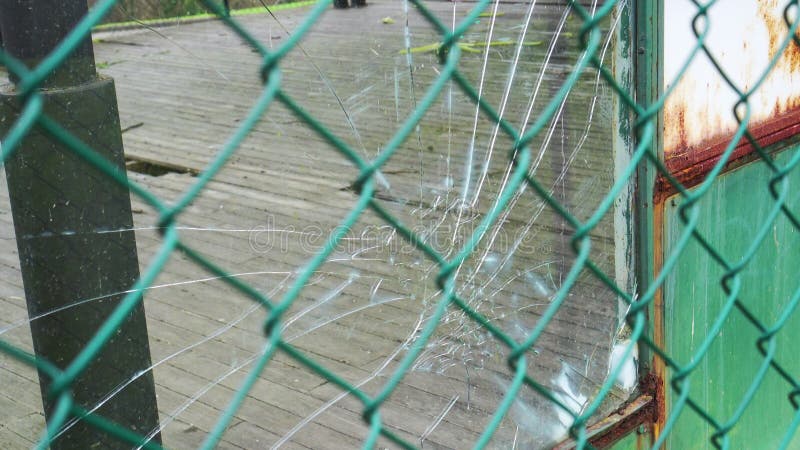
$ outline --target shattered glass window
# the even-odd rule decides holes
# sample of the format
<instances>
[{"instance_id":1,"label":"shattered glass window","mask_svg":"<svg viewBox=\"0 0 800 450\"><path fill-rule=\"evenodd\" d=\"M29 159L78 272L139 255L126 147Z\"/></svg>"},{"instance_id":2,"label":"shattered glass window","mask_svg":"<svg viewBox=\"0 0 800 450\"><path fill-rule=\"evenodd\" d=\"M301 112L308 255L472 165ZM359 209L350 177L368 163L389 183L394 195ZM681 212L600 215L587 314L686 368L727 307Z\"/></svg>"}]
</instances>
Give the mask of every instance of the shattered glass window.
<instances>
[{"instance_id":1,"label":"shattered glass window","mask_svg":"<svg viewBox=\"0 0 800 450\"><path fill-rule=\"evenodd\" d=\"M282 322L284 339L364 392L378 393L431 320L440 321L434 334L381 410L382 418L396 435L425 448L467 448L479 438L509 385L508 349L459 308L440 308L439 267L375 213L369 210L350 228L330 258L306 284ZM518 342L542 332L528 358L528 373L577 414L587 406L608 376L611 363L627 365L596 419L620 407L635 393L636 361L621 362L620 343L627 343L622 302L596 277L586 270L552 317L545 316L574 261L573 228L529 187L522 186L455 275L456 292L464 302ZM188 19L151 22L142 17L129 24L98 29L93 38L98 71L115 79L129 177L167 201L177 201L242 124L262 90L259 56L219 20ZM320 249L358 200L358 169L289 110L275 102L253 128L231 159L178 219L181 240L272 300L282 298L306 262ZM375 159L425 99L441 70L437 52L442 37L407 0L368 0L367 7L331 8L280 64L283 91L367 161ZM144 295L160 418L160 431L168 448L197 448L264 350L264 309L177 253ZM377 201L447 260L460 251L507 185L512 169L514 142L451 80L375 178ZM581 58L580 20L566 2L495 1L459 40L462 56L458 70L503 119L523 132L536 122ZM595 213L630 154L622 115L614 94L595 69L588 69L532 143L530 172L566 210L583 222ZM280 352L269 363L220 444L228 448L355 448L368 432L357 400ZM492 439L491 448L548 448L567 438L572 416L532 389L523 389ZM625 290L632 291L630 186L591 232L591 260ZM0 211L3 220L0 336L30 350L26 311L7 194L3 183ZM35 370L0 355L0 384L17 386L25 400L3 408L14 415L0 431L0 441L34 445L44 425ZM311 7L266 8L257 2L253 11L234 17L266 47L275 48L289 37ZM630 76L622 6L602 22L601 62L622 80ZM157 212L133 196L134 229L140 265L145 268L161 244ZM474 1L431 1L426 3L442 22L454 27L475 5ZM134 2L120 2L119 20L135 16ZM599 2L583 2L589 11L596 11ZM7 390L0 401L11 402Z\"/></svg>"}]
</instances>

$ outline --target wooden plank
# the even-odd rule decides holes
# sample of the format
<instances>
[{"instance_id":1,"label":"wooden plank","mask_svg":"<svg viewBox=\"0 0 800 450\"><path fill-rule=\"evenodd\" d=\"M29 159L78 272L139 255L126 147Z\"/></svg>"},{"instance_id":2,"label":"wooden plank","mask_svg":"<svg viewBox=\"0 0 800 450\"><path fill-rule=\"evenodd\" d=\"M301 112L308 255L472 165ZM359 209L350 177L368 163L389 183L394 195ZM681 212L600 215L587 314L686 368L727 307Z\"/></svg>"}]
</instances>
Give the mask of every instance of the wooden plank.
<instances>
[{"instance_id":1,"label":"wooden plank","mask_svg":"<svg viewBox=\"0 0 800 450\"><path fill-rule=\"evenodd\" d=\"M223 169L177 219L182 241L263 293L278 302L290 286L282 280L304 265L359 199L349 188L359 173L355 166L281 106L272 106ZM97 57L116 80L123 127L143 124L124 133L127 155L154 164L203 170L238 126L263 88L258 75L259 58L218 21L107 35L95 44ZM436 268L397 236L384 242L385 222L368 211L283 316L286 340L351 383L367 380L362 389L374 396L397 367L421 317L429 315L438 300ZM435 80L439 68L434 54L415 53L410 69L403 54L404 31L398 2L374 1L364 10L329 11L302 42L307 56L296 48L281 63L283 89L366 160L373 159ZM251 366L226 374L264 347L263 310L255 311L227 330L222 330L255 303L176 253L145 297L162 419L202 389L210 388L164 429L165 443L178 449L198 446ZM391 186L378 185L378 201L407 225L443 240L438 249L452 257L501 191L512 142L501 135L489 157L493 126L481 116L474 137L474 177L488 168L483 190L470 208L458 207L473 134L474 106L457 88L436 101L420 126L381 170ZM473 443L499 402L507 376L506 349L486 336L480 327L451 306L420 361L381 408L387 427L416 443L425 435L425 448L462 448ZM518 340L538 322L575 258L567 240L572 230L527 189L504 215L494 245L484 244L459 272L460 296ZM596 88L594 74L586 74L572 93L546 152L538 156L545 139L539 136L531 145L537 168L534 174L582 220L587 217L611 182L610 119L602 112L589 128L583 115L596 98L607 109L609 96ZM270 363L221 443L223 448L261 448L279 439L342 391L281 352ZM616 298L589 276L583 276L535 347L530 370L547 386L562 368L562 360L574 367L590 366L585 375L598 382L605 376L607 353L616 323ZM530 123L579 55L574 46L563 44L546 66L541 60L562 9L544 4L525 40L544 42L524 49L504 115L517 127L523 120L540 71L558 75L544 80ZM367 432L360 403L347 397L313 418L286 443L291 448L358 447ZM162 243L154 210L133 197L139 256L143 271ZM484 81L483 98L499 109L514 47L491 49L489 75ZM131 172L129 177L166 201L178 200L199 178L171 173L157 177ZM613 244L610 216L591 232L594 262L613 273ZM284 43L287 35L267 16L237 18L263 42L274 45ZM522 18L520 6L502 3L494 39L517 39ZM250 231L270 227L277 233L294 230L284 249L253 249ZM409 18L412 46L428 45L439 38L413 9ZM478 84L484 56L464 52L459 68L467 78ZM14 240L0 238L0 274L15 275ZM506 263L502 261L520 231L532 239ZM291 30L308 9L278 14L282 23ZM496 443L511 442L517 417L502 425ZM437 15L450 24L453 3L429 3ZM464 39L486 40L487 21L484 17ZM0 291L21 295L20 280L4 277ZM9 217L0 210L0 236L13 234ZM329 86L335 90L360 138L355 135ZM537 404L528 391L520 398L528 406ZM346 30L361 30L357 46ZM472 6L455 4L459 18ZM27 388L38 399L38 388L33 380ZM397 22L392 26L380 21L390 14ZM13 317L25 317L18 304ZM0 191L0 201L7 205L7 193Z\"/></svg>"}]
</instances>

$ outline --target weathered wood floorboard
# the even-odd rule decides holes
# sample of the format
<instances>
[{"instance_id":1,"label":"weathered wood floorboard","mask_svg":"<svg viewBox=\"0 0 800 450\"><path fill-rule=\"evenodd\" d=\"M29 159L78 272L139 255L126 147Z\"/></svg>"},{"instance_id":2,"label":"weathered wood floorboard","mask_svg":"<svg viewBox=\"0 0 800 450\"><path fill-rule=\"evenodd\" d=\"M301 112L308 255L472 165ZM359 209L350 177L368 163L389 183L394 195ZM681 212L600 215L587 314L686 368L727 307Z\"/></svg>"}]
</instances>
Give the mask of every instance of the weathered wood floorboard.
<instances>
[{"instance_id":1,"label":"weathered wood floorboard","mask_svg":"<svg viewBox=\"0 0 800 450\"><path fill-rule=\"evenodd\" d=\"M182 241L275 302L280 301L302 268L359 200L351 188L359 173L357 167L282 105L274 103L221 170L177 220ZM130 178L169 203L179 200L245 119L262 90L258 56L218 20L156 29L103 33L95 36L95 53L102 70L116 80L126 154L135 170L165 169L192 173L128 173ZM375 213L366 211L284 315L285 339L304 353L373 396L382 389L438 302L437 268L387 227ZM442 71L433 52L402 53L407 32L413 48L436 43L441 39L412 7L406 31L402 1L374 0L368 8L328 12L281 62L282 90L367 161L378 156ZM175 253L145 298L159 404L165 444L173 449L199 446L264 348L263 325L267 312L241 293ZM492 148L494 126L455 85L449 85L380 172L387 182L376 181L377 201L449 258L454 256L503 189L513 142L500 131ZM451 305L417 363L380 410L388 428L404 438L428 448L467 448L477 439L499 403L508 382L507 350ZM541 318L575 258L569 240L572 230L529 189L523 190L458 273L458 294L515 339L522 340ZM369 431L361 416L363 405L351 396L332 403L342 390L280 352L267 367L221 442L220 448L267 448L292 431L282 448L357 448ZM568 19L563 30L555 33L563 8L551 4L537 7L509 85L515 47L499 44L518 41L524 19L524 4L501 3L484 76L484 53L463 52L458 71L480 88L482 97L515 127L532 125L579 57L576 42L578 20ZM554 122L532 141L533 175L580 220L589 217L613 180L610 94L591 71L583 75ZM589 396L605 376L617 315L617 299L593 277L584 272L529 356L530 374L546 386L567 369L577 391ZM22 448L34 443L44 423L35 371L0 355L1 448ZM0 185L0 330L27 318L5 183ZM554 411L535 394L526 391L497 432L495 446L505 449L536 420L539 428L558 427ZM281 46L309 9L278 11L279 24L266 14L237 18L267 49ZM143 271L161 244L155 212L138 198L133 199L139 260ZM614 273L613 219L607 216L593 232L593 260L610 275ZM429 2L445 25L465 16L472 3ZM462 39L483 50L491 20L483 16ZM27 327L19 327L0 336L31 351ZM521 437L520 445L541 445L544 437ZM552 57L545 55L552 39L556 41ZM314 413L305 426L291 430Z\"/></svg>"}]
</instances>

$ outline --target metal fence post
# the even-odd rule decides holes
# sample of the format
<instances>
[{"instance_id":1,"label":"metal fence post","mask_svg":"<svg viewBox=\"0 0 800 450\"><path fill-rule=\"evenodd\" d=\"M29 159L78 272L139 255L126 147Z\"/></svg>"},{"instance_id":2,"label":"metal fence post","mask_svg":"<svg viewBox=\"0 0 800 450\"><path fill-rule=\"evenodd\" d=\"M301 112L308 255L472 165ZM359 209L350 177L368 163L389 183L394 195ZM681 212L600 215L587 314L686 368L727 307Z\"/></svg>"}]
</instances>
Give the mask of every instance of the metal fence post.
<instances>
[{"instance_id":1,"label":"metal fence post","mask_svg":"<svg viewBox=\"0 0 800 450\"><path fill-rule=\"evenodd\" d=\"M139 275L129 191L91 169L89 165L40 130L34 130L24 140L18 152L4 162L29 316L35 354L65 368L83 348ZM96 413L138 433L147 434L159 425L152 372L146 372L102 404L108 395L152 365L144 309L141 303L100 355L71 387L76 402L89 410L102 403ZM65 62L58 67L40 87L45 102L44 113L116 165L124 168L124 156L113 79L96 75L91 38L87 37ZM86 0L7 0L0 3L0 25L5 51L33 68L55 48L87 12ZM130 446L79 421L52 443L52 449L126 448ZM13 85L8 84L0 91L0 131L7 132L23 106ZM39 373L46 418L50 418L55 402L47 394L50 379ZM91 300L75 306L69 306L83 300Z\"/></svg>"}]
</instances>

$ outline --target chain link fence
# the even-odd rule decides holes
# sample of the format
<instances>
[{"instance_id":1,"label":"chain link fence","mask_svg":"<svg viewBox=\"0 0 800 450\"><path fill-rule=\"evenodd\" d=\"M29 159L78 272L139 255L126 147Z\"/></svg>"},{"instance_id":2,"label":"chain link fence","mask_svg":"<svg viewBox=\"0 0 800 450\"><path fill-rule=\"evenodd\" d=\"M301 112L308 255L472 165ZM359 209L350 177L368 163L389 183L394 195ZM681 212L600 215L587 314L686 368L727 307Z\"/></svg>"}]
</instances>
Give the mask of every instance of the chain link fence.
<instances>
[{"instance_id":1,"label":"chain link fence","mask_svg":"<svg viewBox=\"0 0 800 450\"><path fill-rule=\"evenodd\" d=\"M785 2L785 31L763 73L746 90L732 82L705 43L715 2L695 3L693 47L678 77L698 58L708 58L738 97L733 108L737 125L720 156L695 187L685 187L663 161L659 147L664 107L677 82L658 95L658 76L633 75L634 52L658 56L657 42L626 42L647 33L633 28L634 6L628 1L577 2L555 5L547 25L559 31L558 40L523 34L511 41L492 35L498 17L529 19L535 7L500 11L501 2L477 1L457 14L428 1L403 2L406 23L399 51L363 44L356 51L390 56L395 78L386 86L407 82L413 94L403 107L387 107L393 131L372 151L358 131L359 88L330 102L341 105L347 120L336 121L304 106L305 99L332 90L328 79L298 89L287 87L290 78L304 76L287 60L300 52L317 74L326 55L314 54L307 37L315 31L334 33L322 19L332 4L323 0L305 10L280 39L226 14L221 3L206 1L205 6L258 59L260 92L246 115L199 169L130 158L126 175L120 142L96 140L102 126L118 127L115 108L80 111L65 100L54 109L44 96L65 65L86 64L74 58L95 27L120 1L99 1L52 51L31 67L4 51L0 57L16 87L9 91L3 128L2 158L12 185L11 167L22 167L51 186L64 175L31 162L30 141L44 139L85 170L66 178L89 178L105 186L112 205L131 194L134 210L152 210L150 228L160 233L142 273L118 273L119 290L68 293L79 304L116 291L118 299L98 314L103 324L89 332L73 358L56 362L37 356L27 344L2 338L15 324L0 329L0 350L8 357L36 369L44 381L42 393L51 408L38 447L55 446L75 421L129 447L160 448L162 426L131 426L125 417L98 408L127 386L115 380L89 400L75 389L111 341L120 358L136 358L141 362L120 379L142 380L138 398L149 399L152 368L146 342L116 342L142 310L144 295L170 283L156 283L171 261L180 258L226 286L201 302L223 302L226 295L246 298L264 316L250 323L248 339L257 343L238 382L203 437L202 449L223 445L242 420L270 422L247 407L272 366L286 365L324 382L314 389L330 391L319 411L349 395L364 424L359 440L365 449L379 446L422 447L443 421L450 421L456 438L439 442L440 447L545 447L567 439L577 448L591 448L595 422L643 397L660 411L642 421L656 423L658 448L688 415L702 419L707 434L688 438L724 448L766 378L780 376L793 413L780 445L789 449L798 423L796 367L776 356L777 344L800 299L797 287L770 322L759 318L741 297L741 275L780 220L799 229L790 181L800 153L778 158L749 132L749 101L787 50L799 45L796 1ZM278 282L254 283L218 258L180 221L202 205L204 195L222 196L217 180L229 180L241 148L256 137L274 143L281 132L264 132L264 121L289 118L275 127L295 125L307 132L282 158L289 160L312 144L325 149L318 189L299 182L297 189L323 190L332 182L341 204L316 206L331 223L303 236L314 238L302 260L271 261L287 277ZM743 138L769 170L760 183L769 188L773 202L739 259L728 258L699 227L701 210ZM726 297L720 308L708 317L709 328L702 343L678 359L657 331L662 288L670 282L687 248L698 245L723 274L708 283ZM715 393L689 388L689 381L732 316L740 313L757 333L754 344L763 356L751 384L724 417L709 412L703 402ZM340 318L395 302L377 295L383 288L408 295L402 300L421 307L389 310L398 322L367 314L343 328L373 326L366 340L348 344L354 355L330 351L325 339L302 341L305 335ZM652 216L652 189L675 193L680 227L661 259ZM512 61L521 91L495 95L483 86L490 53ZM365 370L383 374L379 383L358 381L345 366L358 366L356 352L366 352L394 328L402 328L379 364L365 358ZM267 254L297 230L284 228L277 241L270 218L263 227L246 229L251 252ZM352 295L354 305L345 312L323 309L311 320L307 315L372 272L383 275ZM473 161L474 129L447 131L454 117L487 126L483 138L492 143L483 166ZM430 135L445 136L448 158L434 158L449 175L432 177L423 161L443 150L426 145ZM530 111L519 126L507 118L506 99L530 95ZM412 389L421 403L443 401L431 418L415 431ZM86 223L86 235L115 234L136 228L124 217L120 223ZM186 175L166 188L132 171L135 167ZM436 39L412 45L408 16L416 13ZM437 399L441 379L466 381L466 394ZM353 265L347 271L324 281L319 275L344 253ZM47 223L32 207L15 207L15 222ZM549 154L557 127L572 130L561 134L562 146L592 150ZM419 190L455 190L442 209ZM318 416L313 414L285 435L265 438L277 447ZM559 71L546 82L536 76L553 54ZM478 411L456 426L450 412L461 407ZM292 172L287 169L260 176L281 178L293 190ZM105 244L136 257L134 242ZM471 397L471 384L492 393L485 402ZM402 18L388 16L363 28L392 26ZM59 248L58 253L80 252L91 242ZM94 264L63 271L79 279ZM300 334L288 328L300 319L311 321ZM416 165L410 173L393 165L407 159ZM134 415L151 416L156 405L145 405ZM358 229L359 247L342 252L353 239ZM450 163L468 168L451 178ZM50 315L61 307L50 304L37 314ZM669 333L693 333L677 322ZM107 105L107 93L92 93L94 100ZM226 86L242 82L220 72ZM99 264L123 267L127 262L103 260ZM100 365L117 368L126 364L115 359ZM648 270L650 257L659 261L658 270ZM403 249L376 245L389 240ZM353 443L320 442L334 448ZM38 289L58 289L44 280ZM165 438L164 447L184 445ZM87 202L104 190L95 186ZM390 407L401 396L404 408ZM200 111L200 104L177 106ZM355 263L354 252L369 258ZM282 202L280 195L259 200ZM635 259L642 268L634 280ZM525 56L540 58L525 66ZM53 251L43 246L31 255Z\"/></svg>"}]
</instances>

